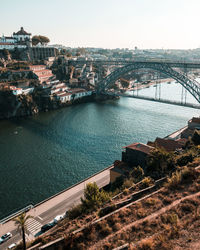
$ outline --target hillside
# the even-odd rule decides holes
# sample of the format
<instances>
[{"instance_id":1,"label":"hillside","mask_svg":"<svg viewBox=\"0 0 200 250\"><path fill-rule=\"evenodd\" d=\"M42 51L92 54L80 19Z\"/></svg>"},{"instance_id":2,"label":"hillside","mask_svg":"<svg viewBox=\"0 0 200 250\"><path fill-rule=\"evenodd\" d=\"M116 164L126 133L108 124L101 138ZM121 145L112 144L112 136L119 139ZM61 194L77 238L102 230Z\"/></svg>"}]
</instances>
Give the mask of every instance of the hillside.
<instances>
[{"instance_id":1,"label":"hillside","mask_svg":"<svg viewBox=\"0 0 200 250\"><path fill-rule=\"evenodd\" d=\"M52 249L114 249L118 247L121 249L181 249L199 249L200 241L200 233L199 229L200 223L200 160L199 132L195 130L193 137L188 140L183 150L168 153L162 149L157 148L152 151L149 157L148 167L145 171L140 167L133 167L131 172L124 178L119 179L105 190L99 190L96 184L91 183L87 185L81 203L70 210L64 219L51 229L42 235L36 238L33 242L29 242L29 248L34 249ZM125 166L123 162L117 161L116 164ZM21 250L21 245L16 248Z\"/></svg>"},{"instance_id":2,"label":"hillside","mask_svg":"<svg viewBox=\"0 0 200 250\"><path fill-rule=\"evenodd\" d=\"M62 249L112 249L124 245L125 249L199 249L199 239L200 234L199 230L200 222L200 169L184 167L179 171L175 172L171 177L166 180L155 189L154 184L149 187L149 193L143 191L148 188L142 188L141 181L134 190L130 189L113 199L103 207L114 206L114 211L100 218L100 208L97 211L82 215L74 219L67 218L62 221L55 227L42 236L36 239L33 245L39 242L43 245L54 240L61 238L58 243ZM126 202L141 188L142 196L137 199L136 197L132 201ZM123 200L124 206L117 208L117 204L121 203Z\"/></svg>"}]
</instances>

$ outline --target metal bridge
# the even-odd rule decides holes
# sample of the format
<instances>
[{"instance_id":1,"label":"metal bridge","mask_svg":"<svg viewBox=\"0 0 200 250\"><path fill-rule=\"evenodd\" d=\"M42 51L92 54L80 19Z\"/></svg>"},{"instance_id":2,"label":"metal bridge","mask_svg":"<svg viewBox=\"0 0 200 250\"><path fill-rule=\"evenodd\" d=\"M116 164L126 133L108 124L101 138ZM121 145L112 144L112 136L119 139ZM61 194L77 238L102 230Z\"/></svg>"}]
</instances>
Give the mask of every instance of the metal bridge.
<instances>
[{"instance_id":1,"label":"metal bridge","mask_svg":"<svg viewBox=\"0 0 200 250\"><path fill-rule=\"evenodd\" d=\"M101 79L97 85L97 90L96 88L97 93L104 93L104 94L108 91L110 86L121 77L129 72L134 71L140 69L151 69L163 73L169 77L174 79L182 85L186 90L190 92L195 99L200 103L200 84L195 80L188 77L187 72L190 69L200 69L200 62L196 62L176 61L178 62L163 60L144 60L140 61L120 60L115 61L113 60L104 61L100 60L94 61L81 61L81 63L90 64L96 64L112 66L117 66L117 68L103 79ZM80 62L75 61L76 64Z\"/></svg>"}]
</instances>

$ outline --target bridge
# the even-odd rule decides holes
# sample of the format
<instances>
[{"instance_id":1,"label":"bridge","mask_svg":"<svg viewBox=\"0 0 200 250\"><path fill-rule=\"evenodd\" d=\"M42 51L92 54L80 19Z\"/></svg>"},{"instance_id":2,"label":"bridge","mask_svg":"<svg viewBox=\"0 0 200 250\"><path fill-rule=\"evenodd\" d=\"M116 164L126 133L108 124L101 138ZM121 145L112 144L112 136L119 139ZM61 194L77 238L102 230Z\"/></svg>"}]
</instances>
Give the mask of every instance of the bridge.
<instances>
[{"instance_id":1,"label":"bridge","mask_svg":"<svg viewBox=\"0 0 200 250\"><path fill-rule=\"evenodd\" d=\"M141 60L143 61L135 60L98 60L94 61L79 61L82 63L89 64L113 66L117 68L108 75L99 81L96 87L97 93L102 94L106 94L113 83L119 79L119 78L128 73L140 69L149 69L157 71L163 73L169 77L174 79L182 85L186 90L190 92L193 97L200 103L200 84L195 79L191 79L187 74L187 71L191 69L200 69L200 62L191 61L193 62L180 61L156 60ZM80 63L77 61L75 61L75 64Z\"/></svg>"}]
</instances>

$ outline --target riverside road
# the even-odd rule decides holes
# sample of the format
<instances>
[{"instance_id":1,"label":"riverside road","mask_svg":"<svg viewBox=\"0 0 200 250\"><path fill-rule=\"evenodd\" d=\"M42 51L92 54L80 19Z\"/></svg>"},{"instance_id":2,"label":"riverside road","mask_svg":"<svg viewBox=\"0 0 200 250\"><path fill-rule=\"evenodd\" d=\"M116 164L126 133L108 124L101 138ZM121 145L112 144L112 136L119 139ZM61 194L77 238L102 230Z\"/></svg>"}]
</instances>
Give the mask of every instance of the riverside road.
<instances>
[{"instance_id":1,"label":"riverside road","mask_svg":"<svg viewBox=\"0 0 200 250\"><path fill-rule=\"evenodd\" d=\"M58 215L63 214L72 207L80 202L81 197L83 197L85 187L87 183L92 182L96 182L100 189L102 187L110 183L110 170L114 166L110 166L102 171L91 177L90 177L74 186L68 189L37 205L28 212L27 211L27 215L32 215L30 216L34 217L27 221L27 232L26 236L27 240L33 240L35 235L40 232L41 226L51 221ZM11 217L11 219L4 223L0 225L0 236L8 232L12 232L12 238L7 241L0 246L1 250L7 249L10 244L19 242L21 240L21 236L17 230L15 225Z\"/></svg>"}]
</instances>

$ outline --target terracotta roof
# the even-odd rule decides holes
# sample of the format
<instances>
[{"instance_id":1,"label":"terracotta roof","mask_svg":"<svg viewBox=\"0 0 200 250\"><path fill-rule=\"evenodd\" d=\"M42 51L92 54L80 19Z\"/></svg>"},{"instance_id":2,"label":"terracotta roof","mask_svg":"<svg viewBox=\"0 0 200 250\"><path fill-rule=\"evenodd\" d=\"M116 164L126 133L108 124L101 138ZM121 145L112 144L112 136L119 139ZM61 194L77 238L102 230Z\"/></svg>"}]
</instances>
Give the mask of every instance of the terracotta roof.
<instances>
[{"instance_id":1,"label":"terracotta roof","mask_svg":"<svg viewBox=\"0 0 200 250\"><path fill-rule=\"evenodd\" d=\"M176 140L178 142L179 142L180 145L185 146L185 145L187 141L187 139L185 138L181 138Z\"/></svg>"},{"instance_id":2,"label":"terracotta roof","mask_svg":"<svg viewBox=\"0 0 200 250\"><path fill-rule=\"evenodd\" d=\"M31 33L27 33L23 28L22 26L20 30L21 31L19 31L15 33L12 34L16 35L31 35Z\"/></svg>"},{"instance_id":3,"label":"terracotta roof","mask_svg":"<svg viewBox=\"0 0 200 250\"><path fill-rule=\"evenodd\" d=\"M14 44L12 43L0 42L0 45L13 45L14 47Z\"/></svg>"},{"instance_id":4,"label":"terracotta roof","mask_svg":"<svg viewBox=\"0 0 200 250\"><path fill-rule=\"evenodd\" d=\"M164 139L160 138L156 138L155 143L154 141L154 145L155 145L160 148L164 148L165 150L169 152L172 151L176 151L174 150L178 149L182 148L183 144L184 143L180 141L180 143L178 140L174 141L176 140Z\"/></svg>"},{"instance_id":5,"label":"terracotta roof","mask_svg":"<svg viewBox=\"0 0 200 250\"><path fill-rule=\"evenodd\" d=\"M154 147L141 143L133 143L133 144L126 146L123 148L127 148L143 152L147 154L149 154L152 149L154 149Z\"/></svg>"},{"instance_id":6,"label":"terracotta roof","mask_svg":"<svg viewBox=\"0 0 200 250\"><path fill-rule=\"evenodd\" d=\"M46 68L46 65L30 65L29 67L30 69L35 68L42 68L40 67Z\"/></svg>"},{"instance_id":7,"label":"terracotta roof","mask_svg":"<svg viewBox=\"0 0 200 250\"><path fill-rule=\"evenodd\" d=\"M191 122L198 123L200 123L200 118L198 117L193 117L191 120Z\"/></svg>"}]
</instances>

